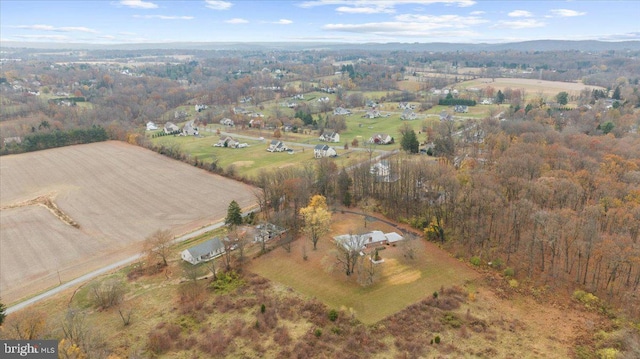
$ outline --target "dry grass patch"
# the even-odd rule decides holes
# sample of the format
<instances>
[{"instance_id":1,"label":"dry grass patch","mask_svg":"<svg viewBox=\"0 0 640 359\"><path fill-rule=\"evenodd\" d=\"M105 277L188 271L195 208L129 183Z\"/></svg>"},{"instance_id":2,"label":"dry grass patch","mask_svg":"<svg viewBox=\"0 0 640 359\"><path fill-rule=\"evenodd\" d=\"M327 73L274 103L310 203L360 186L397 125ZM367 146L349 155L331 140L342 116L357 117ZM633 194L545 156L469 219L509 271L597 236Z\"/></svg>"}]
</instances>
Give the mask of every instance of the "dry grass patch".
<instances>
[{"instance_id":1,"label":"dry grass patch","mask_svg":"<svg viewBox=\"0 0 640 359\"><path fill-rule=\"evenodd\" d=\"M415 240L416 257L413 261L404 258L402 246L388 246L379 254L386 261L378 266L380 281L368 287L363 287L356 282L355 275L348 277L340 270L327 270L335 261L335 245L329 235L319 241L317 251L312 251L312 243L303 237L294 242L290 253L283 250L276 250L253 261L247 268L273 281L291 287L307 296L317 298L329 306L335 308L343 308L354 313L358 319L367 324L374 323L429 295L443 286L462 285L467 281L477 278L477 274L462 263L452 258L445 252L433 245L422 240ZM388 232L394 230L392 226L379 222L369 222L365 231L362 216L347 214L335 215L331 235L378 230ZM307 254L308 260L303 259L302 252Z\"/></svg>"}]
</instances>

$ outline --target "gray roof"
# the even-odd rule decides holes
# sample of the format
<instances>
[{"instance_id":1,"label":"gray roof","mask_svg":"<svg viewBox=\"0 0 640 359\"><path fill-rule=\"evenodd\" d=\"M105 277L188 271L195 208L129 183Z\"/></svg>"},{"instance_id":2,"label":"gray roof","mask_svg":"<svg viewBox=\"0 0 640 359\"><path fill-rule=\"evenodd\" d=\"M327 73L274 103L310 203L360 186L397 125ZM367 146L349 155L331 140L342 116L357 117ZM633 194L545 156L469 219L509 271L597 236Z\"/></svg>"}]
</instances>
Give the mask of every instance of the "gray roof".
<instances>
[{"instance_id":1,"label":"gray roof","mask_svg":"<svg viewBox=\"0 0 640 359\"><path fill-rule=\"evenodd\" d=\"M193 258L197 258L204 255L215 252L219 251L224 248L222 241L217 237L216 237L188 249L187 250Z\"/></svg>"},{"instance_id":2,"label":"gray roof","mask_svg":"<svg viewBox=\"0 0 640 359\"><path fill-rule=\"evenodd\" d=\"M328 146L327 145L319 144L314 147L315 150L327 150L328 148Z\"/></svg>"}]
</instances>

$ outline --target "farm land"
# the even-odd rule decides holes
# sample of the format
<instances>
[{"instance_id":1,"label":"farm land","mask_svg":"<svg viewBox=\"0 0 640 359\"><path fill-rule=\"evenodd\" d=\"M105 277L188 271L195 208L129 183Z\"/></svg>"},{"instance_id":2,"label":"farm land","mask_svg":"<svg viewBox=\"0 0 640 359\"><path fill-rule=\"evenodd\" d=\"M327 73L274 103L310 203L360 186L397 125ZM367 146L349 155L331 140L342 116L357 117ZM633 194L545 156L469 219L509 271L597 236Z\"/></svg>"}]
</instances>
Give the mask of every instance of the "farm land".
<instances>
[{"instance_id":1,"label":"farm land","mask_svg":"<svg viewBox=\"0 0 640 359\"><path fill-rule=\"evenodd\" d=\"M147 150L120 142L112 141L94 144L74 146L18 155L2 156L0 190L2 251L0 261L2 299L9 303L45 289L140 252L142 240L157 229L170 229L174 235L180 235L224 219L227 204L234 199L244 208L251 207L255 201L252 187L175 161ZM52 211L38 203L24 203L39 197L48 198L64 214L71 218L78 227L65 223Z\"/></svg>"}]
</instances>

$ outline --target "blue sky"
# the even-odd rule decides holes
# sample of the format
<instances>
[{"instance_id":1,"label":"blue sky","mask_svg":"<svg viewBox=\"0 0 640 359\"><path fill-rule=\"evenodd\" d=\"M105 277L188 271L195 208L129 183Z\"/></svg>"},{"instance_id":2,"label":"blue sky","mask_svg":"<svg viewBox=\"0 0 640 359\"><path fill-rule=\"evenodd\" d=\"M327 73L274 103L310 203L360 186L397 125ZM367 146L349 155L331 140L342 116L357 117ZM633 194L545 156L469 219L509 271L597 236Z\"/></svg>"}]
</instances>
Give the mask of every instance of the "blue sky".
<instances>
[{"instance_id":1,"label":"blue sky","mask_svg":"<svg viewBox=\"0 0 640 359\"><path fill-rule=\"evenodd\" d=\"M21 41L71 43L98 43L103 44L181 42L294 42L304 41L325 42L424 42L495 43L544 39L590 40L640 40L640 1L532 1L436 0L348 0L250 1L193 0L179 1L147 0L51 1L0 0L0 41Z\"/></svg>"}]
</instances>

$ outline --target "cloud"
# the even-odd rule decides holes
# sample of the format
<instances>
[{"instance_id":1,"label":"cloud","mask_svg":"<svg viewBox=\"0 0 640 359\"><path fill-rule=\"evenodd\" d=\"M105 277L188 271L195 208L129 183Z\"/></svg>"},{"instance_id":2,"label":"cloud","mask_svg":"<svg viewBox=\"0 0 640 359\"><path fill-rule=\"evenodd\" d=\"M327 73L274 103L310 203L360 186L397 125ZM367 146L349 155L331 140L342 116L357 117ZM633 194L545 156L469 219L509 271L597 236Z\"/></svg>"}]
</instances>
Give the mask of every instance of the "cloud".
<instances>
[{"instance_id":1,"label":"cloud","mask_svg":"<svg viewBox=\"0 0 640 359\"><path fill-rule=\"evenodd\" d=\"M531 12L523 10L515 10L509 13L508 14L509 17L533 17L533 15Z\"/></svg>"},{"instance_id":2,"label":"cloud","mask_svg":"<svg viewBox=\"0 0 640 359\"><path fill-rule=\"evenodd\" d=\"M349 0L312 0L300 3L297 5L303 8L310 8L319 6L336 5L347 5L338 7L336 10L341 12L360 13L377 13L381 12L390 13L395 12L395 6L398 5L409 4L426 5L438 3L448 5L452 5L460 7L466 7L474 5L477 1L473 0L389 0L385 1L375 0L361 0L357 1Z\"/></svg>"},{"instance_id":3,"label":"cloud","mask_svg":"<svg viewBox=\"0 0 640 359\"><path fill-rule=\"evenodd\" d=\"M121 0L119 3L124 6L141 9L153 9L158 8L158 5L154 3L141 0Z\"/></svg>"},{"instance_id":4,"label":"cloud","mask_svg":"<svg viewBox=\"0 0 640 359\"><path fill-rule=\"evenodd\" d=\"M389 13L395 12L395 9L382 5L381 6L371 7L363 7L357 6L355 7L341 6L335 9L338 12L342 13L361 14Z\"/></svg>"},{"instance_id":5,"label":"cloud","mask_svg":"<svg viewBox=\"0 0 640 359\"><path fill-rule=\"evenodd\" d=\"M176 16L156 15L133 15L133 17L138 18L151 19L172 20L191 20L195 18L192 16Z\"/></svg>"},{"instance_id":6,"label":"cloud","mask_svg":"<svg viewBox=\"0 0 640 359\"><path fill-rule=\"evenodd\" d=\"M526 20L504 21L499 21L497 25L493 26L499 28L520 29L533 28L542 27L546 26L546 23L533 19L524 19Z\"/></svg>"},{"instance_id":7,"label":"cloud","mask_svg":"<svg viewBox=\"0 0 640 359\"><path fill-rule=\"evenodd\" d=\"M224 22L231 24L239 24L248 23L249 21L245 19L239 18L234 18L232 19L227 20Z\"/></svg>"},{"instance_id":8,"label":"cloud","mask_svg":"<svg viewBox=\"0 0 640 359\"><path fill-rule=\"evenodd\" d=\"M272 23L276 24L283 25L288 25L293 23L293 21L288 19L281 19Z\"/></svg>"},{"instance_id":9,"label":"cloud","mask_svg":"<svg viewBox=\"0 0 640 359\"><path fill-rule=\"evenodd\" d=\"M78 32L93 33L97 33L96 30L85 27L56 27L49 25L38 24L34 25L26 25L16 26L17 28L24 29L43 31L64 32Z\"/></svg>"},{"instance_id":10,"label":"cloud","mask_svg":"<svg viewBox=\"0 0 640 359\"><path fill-rule=\"evenodd\" d=\"M469 15L475 16L482 15L486 13L485 11L473 11L469 13L471 14Z\"/></svg>"},{"instance_id":11,"label":"cloud","mask_svg":"<svg viewBox=\"0 0 640 359\"><path fill-rule=\"evenodd\" d=\"M233 5L232 3L227 1L213 0L205 0L206 5L204 5L208 8L215 10L226 10L230 9Z\"/></svg>"},{"instance_id":12,"label":"cloud","mask_svg":"<svg viewBox=\"0 0 640 359\"><path fill-rule=\"evenodd\" d=\"M623 41L640 40L640 32L628 32L630 33L615 34L605 35L599 38L599 40L608 41Z\"/></svg>"},{"instance_id":13,"label":"cloud","mask_svg":"<svg viewBox=\"0 0 640 359\"><path fill-rule=\"evenodd\" d=\"M574 10L564 9L553 9L549 11L554 15L558 17L573 17L586 15L586 12L579 12Z\"/></svg>"},{"instance_id":14,"label":"cloud","mask_svg":"<svg viewBox=\"0 0 640 359\"><path fill-rule=\"evenodd\" d=\"M68 41L71 39L67 36L63 35L15 35L15 37L23 39L33 40L52 41Z\"/></svg>"},{"instance_id":15,"label":"cloud","mask_svg":"<svg viewBox=\"0 0 640 359\"><path fill-rule=\"evenodd\" d=\"M324 30L358 33L367 33L379 36L431 37L442 37L477 36L476 32L466 29L472 26L489 22L487 20L473 16L445 15L438 16L428 15L417 15L405 14L394 17L395 21L383 22L376 22L357 24L328 24L323 27Z\"/></svg>"}]
</instances>

